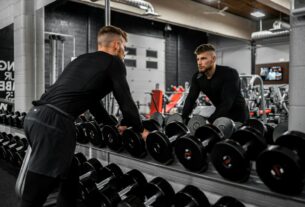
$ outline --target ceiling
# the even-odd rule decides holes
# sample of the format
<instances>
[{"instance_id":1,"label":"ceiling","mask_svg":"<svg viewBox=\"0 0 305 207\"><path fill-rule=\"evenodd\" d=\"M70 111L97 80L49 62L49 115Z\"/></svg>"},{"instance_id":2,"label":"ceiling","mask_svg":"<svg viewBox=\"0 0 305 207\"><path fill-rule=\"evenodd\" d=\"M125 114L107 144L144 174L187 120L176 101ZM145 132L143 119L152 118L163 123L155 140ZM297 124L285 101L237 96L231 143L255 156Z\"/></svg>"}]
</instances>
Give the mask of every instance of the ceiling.
<instances>
[{"instance_id":1,"label":"ceiling","mask_svg":"<svg viewBox=\"0 0 305 207\"><path fill-rule=\"evenodd\" d=\"M285 13L275 9L277 7L271 8L271 4L261 3L262 2L271 2L272 4L272 1L268 0L263 1L259 0L205 0L191 0L195 2L213 7L220 10L227 6L229 8L225 11L251 20L258 20L258 19L250 15L251 12L258 11L258 10L264 12L266 16L262 18L263 20L276 19L281 19L285 21L289 22L289 15L287 15L287 12ZM287 11L289 11L288 8Z\"/></svg>"}]
</instances>

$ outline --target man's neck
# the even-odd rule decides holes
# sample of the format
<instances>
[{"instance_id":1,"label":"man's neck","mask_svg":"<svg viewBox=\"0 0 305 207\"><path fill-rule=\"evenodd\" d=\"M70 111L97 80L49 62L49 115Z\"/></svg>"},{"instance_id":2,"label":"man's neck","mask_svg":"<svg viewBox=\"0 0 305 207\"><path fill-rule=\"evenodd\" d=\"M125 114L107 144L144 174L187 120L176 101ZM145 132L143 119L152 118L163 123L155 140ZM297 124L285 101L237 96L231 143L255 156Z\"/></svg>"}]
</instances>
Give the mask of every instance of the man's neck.
<instances>
[{"instance_id":1,"label":"man's neck","mask_svg":"<svg viewBox=\"0 0 305 207\"><path fill-rule=\"evenodd\" d=\"M96 50L107 53L111 55L115 55L115 52L112 48L108 47L98 47L98 49Z\"/></svg>"},{"instance_id":2,"label":"man's neck","mask_svg":"<svg viewBox=\"0 0 305 207\"><path fill-rule=\"evenodd\" d=\"M215 73L216 69L216 64L214 64L211 69L206 72L205 73L205 74L207 78L207 79L211 79Z\"/></svg>"}]
</instances>

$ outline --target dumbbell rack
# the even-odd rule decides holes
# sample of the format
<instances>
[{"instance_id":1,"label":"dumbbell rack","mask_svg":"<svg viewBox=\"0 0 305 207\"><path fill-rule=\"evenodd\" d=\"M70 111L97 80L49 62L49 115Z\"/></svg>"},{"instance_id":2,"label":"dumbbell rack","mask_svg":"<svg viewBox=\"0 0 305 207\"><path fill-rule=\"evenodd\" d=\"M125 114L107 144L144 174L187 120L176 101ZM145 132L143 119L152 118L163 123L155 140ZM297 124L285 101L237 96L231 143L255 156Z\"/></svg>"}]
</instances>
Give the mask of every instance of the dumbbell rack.
<instances>
[{"instance_id":1,"label":"dumbbell rack","mask_svg":"<svg viewBox=\"0 0 305 207\"><path fill-rule=\"evenodd\" d=\"M117 153L112 151L107 148L99 148L95 147L90 144L77 144L76 148L76 152L81 152L90 157L96 157L105 165L111 163L115 163L124 168L129 169L137 169L144 173L154 177L159 176L164 178L172 183L176 183L179 185L184 185L191 184L196 186L205 192L208 192L213 195L228 195L237 198L248 206L273 207L285 207L289 206L294 207L305 207L305 192L298 196L288 196L273 192L268 189L256 175L254 171L247 183L237 183L225 180L214 170L212 165L209 166L209 171L202 173L195 173L185 170L182 165L181 165L175 161L172 165L167 166L156 163L149 155L144 158L140 159L135 158L126 153L127 152ZM25 137L23 130L11 127L0 125L0 132L5 132ZM210 200L212 203L216 201L216 197L215 200Z\"/></svg>"}]
</instances>

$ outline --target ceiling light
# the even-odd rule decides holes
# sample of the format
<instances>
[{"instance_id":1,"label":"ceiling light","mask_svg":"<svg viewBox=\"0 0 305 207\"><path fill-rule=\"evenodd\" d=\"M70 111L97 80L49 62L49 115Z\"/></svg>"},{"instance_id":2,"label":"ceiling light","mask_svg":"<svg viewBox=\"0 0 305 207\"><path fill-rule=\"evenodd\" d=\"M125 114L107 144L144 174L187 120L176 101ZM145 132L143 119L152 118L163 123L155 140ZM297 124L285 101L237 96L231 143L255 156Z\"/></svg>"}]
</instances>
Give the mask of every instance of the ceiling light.
<instances>
[{"instance_id":1,"label":"ceiling light","mask_svg":"<svg viewBox=\"0 0 305 207\"><path fill-rule=\"evenodd\" d=\"M266 15L264 13L260 11L255 11L257 12L252 12L251 15L258 18L264 17Z\"/></svg>"}]
</instances>

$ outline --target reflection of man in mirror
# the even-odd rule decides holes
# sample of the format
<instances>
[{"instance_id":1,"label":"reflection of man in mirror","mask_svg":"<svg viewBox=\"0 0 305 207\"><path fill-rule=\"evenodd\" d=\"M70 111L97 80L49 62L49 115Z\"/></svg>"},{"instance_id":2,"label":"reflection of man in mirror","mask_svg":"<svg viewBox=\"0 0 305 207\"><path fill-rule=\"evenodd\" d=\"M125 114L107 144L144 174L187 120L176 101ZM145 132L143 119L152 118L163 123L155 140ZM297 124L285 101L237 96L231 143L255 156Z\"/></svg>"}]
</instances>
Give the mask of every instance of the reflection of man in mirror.
<instances>
[{"instance_id":1,"label":"reflection of man in mirror","mask_svg":"<svg viewBox=\"0 0 305 207\"><path fill-rule=\"evenodd\" d=\"M266 80L276 80L276 79L275 76L276 78L276 73L273 68L271 68L266 78Z\"/></svg>"},{"instance_id":2,"label":"reflection of man in mirror","mask_svg":"<svg viewBox=\"0 0 305 207\"><path fill-rule=\"evenodd\" d=\"M263 66L260 70L260 75L264 81L265 79L266 81L266 77L268 74L268 70L269 72L268 68L264 67Z\"/></svg>"}]
</instances>

